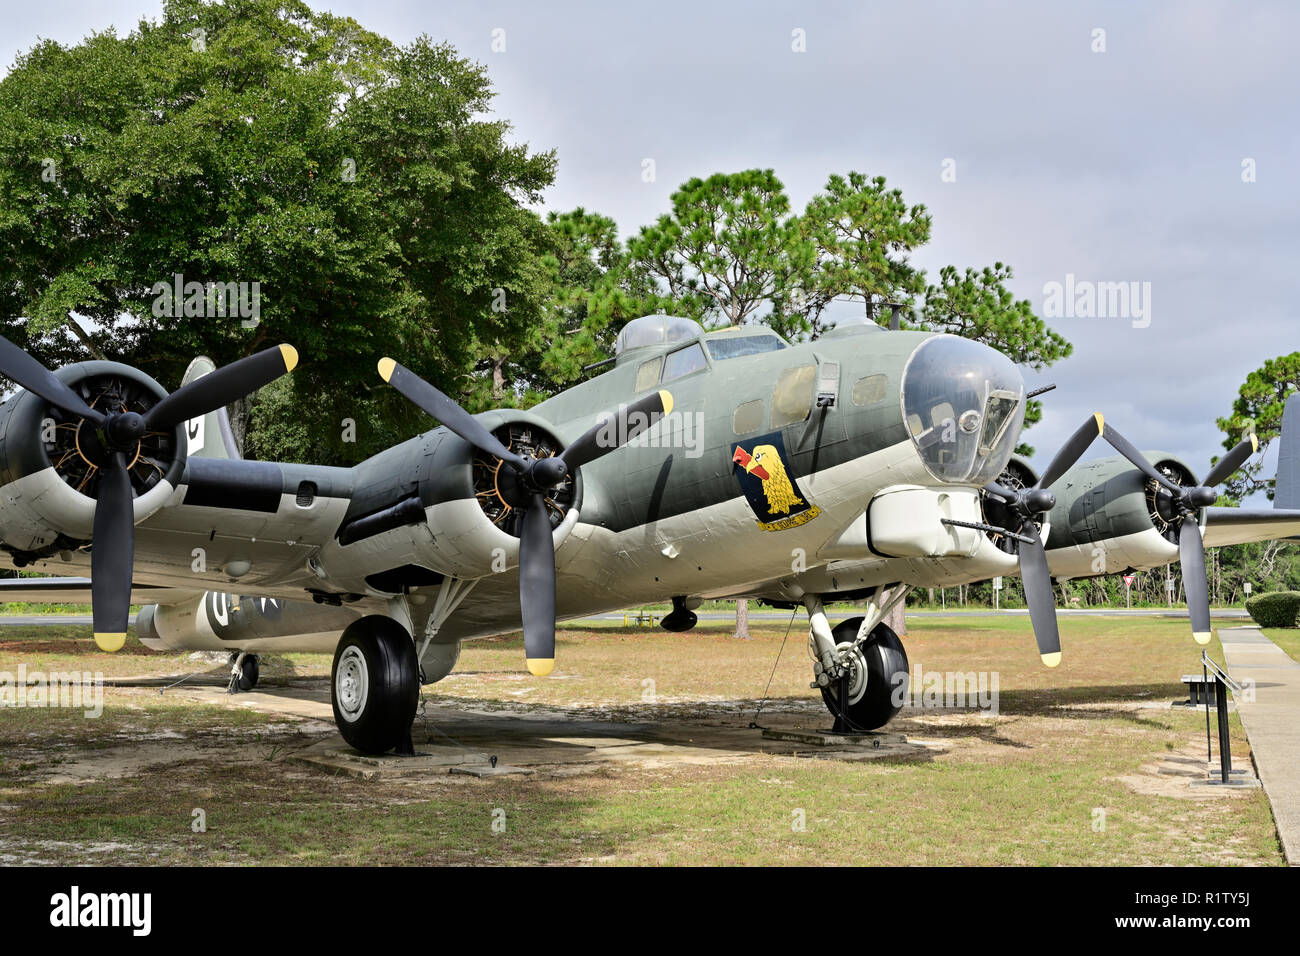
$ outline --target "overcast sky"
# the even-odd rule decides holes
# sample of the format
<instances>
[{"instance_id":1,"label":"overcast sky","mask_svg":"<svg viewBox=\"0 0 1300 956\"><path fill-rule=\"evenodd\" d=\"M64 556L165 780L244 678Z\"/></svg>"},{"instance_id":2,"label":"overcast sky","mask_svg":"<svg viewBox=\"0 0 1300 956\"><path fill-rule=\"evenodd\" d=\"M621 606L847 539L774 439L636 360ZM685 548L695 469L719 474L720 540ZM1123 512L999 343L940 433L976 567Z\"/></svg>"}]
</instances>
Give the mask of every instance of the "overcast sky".
<instances>
[{"instance_id":1,"label":"overcast sky","mask_svg":"<svg viewBox=\"0 0 1300 956\"><path fill-rule=\"evenodd\" d=\"M934 275L942 265L981 266L1000 260L1014 267L1013 291L1044 315L1049 282L1149 282L1149 315L1053 318L1052 325L1075 344L1075 355L1027 381L1056 383L1042 424L1029 433L1040 469L1065 437L1096 409L1141 447L1179 453L1202 476L1222 441L1213 419L1228 412L1244 376L1268 358L1300 349L1300 184L1300 67L1294 60L1300 5L1207 3L733 3L387 2L383 0L317 0L311 5L348 16L400 43L426 33L487 64L498 93L497 110L533 148L558 150L558 178L546 198L547 208L587 207L614 217L625 237L667 209L671 192L688 177L755 167L773 167L799 209L833 171L882 175L934 214L933 240L914 260ZM162 7L147 0L3 4L2 64L43 36L67 43L112 24L122 33ZM646 159L655 161L655 182L641 181ZM496 30L504 30L505 52L492 50ZM1242 182L1246 161L1253 161L1255 182Z\"/></svg>"}]
</instances>

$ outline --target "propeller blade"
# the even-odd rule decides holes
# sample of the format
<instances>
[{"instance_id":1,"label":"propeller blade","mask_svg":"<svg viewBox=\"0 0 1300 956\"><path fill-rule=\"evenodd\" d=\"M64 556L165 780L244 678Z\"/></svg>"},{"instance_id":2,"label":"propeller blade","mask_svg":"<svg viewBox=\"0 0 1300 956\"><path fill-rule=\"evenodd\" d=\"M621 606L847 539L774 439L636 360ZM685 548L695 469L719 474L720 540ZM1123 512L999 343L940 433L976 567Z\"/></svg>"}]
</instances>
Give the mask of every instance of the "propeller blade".
<instances>
[{"instance_id":1,"label":"propeller blade","mask_svg":"<svg viewBox=\"0 0 1300 956\"><path fill-rule=\"evenodd\" d=\"M1031 539L1031 543L1022 543L1019 550L1020 570L1033 629L1042 661L1048 667L1055 667L1060 663L1061 653L1058 622L1056 616L1055 599L1046 553L1036 525L1029 521L1022 530L1023 534Z\"/></svg>"},{"instance_id":2,"label":"propeller blade","mask_svg":"<svg viewBox=\"0 0 1300 956\"><path fill-rule=\"evenodd\" d=\"M1038 482L1038 488L1048 488L1075 464L1096 438L1102 435L1105 429L1104 420L1100 413L1096 413L1093 418L1086 422L1069 438L1043 472Z\"/></svg>"},{"instance_id":3,"label":"propeller blade","mask_svg":"<svg viewBox=\"0 0 1300 956\"><path fill-rule=\"evenodd\" d=\"M604 455L637 437L672 411L673 399L669 392L660 390L603 416L602 420L569 445L560 456L571 471Z\"/></svg>"},{"instance_id":4,"label":"propeller blade","mask_svg":"<svg viewBox=\"0 0 1300 956\"><path fill-rule=\"evenodd\" d=\"M1205 487L1212 487L1216 486L1236 472L1247 459L1258 450L1258 439L1252 434L1250 438L1239 443L1213 467L1202 483Z\"/></svg>"},{"instance_id":5,"label":"propeller blade","mask_svg":"<svg viewBox=\"0 0 1300 956\"><path fill-rule=\"evenodd\" d=\"M94 640L101 649L110 652L119 650L125 642L133 574L134 524L133 496L124 456L121 452L114 452L100 483L94 518L91 579Z\"/></svg>"},{"instance_id":6,"label":"propeller blade","mask_svg":"<svg viewBox=\"0 0 1300 956\"><path fill-rule=\"evenodd\" d=\"M230 404L268 384L296 367L298 356L293 346L283 344L254 354L211 372L169 394L145 415L145 428L168 429L184 421L204 415Z\"/></svg>"},{"instance_id":7,"label":"propeller blade","mask_svg":"<svg viewBox=\"0 0 1300 956\"><path fill-rule=\"evenodd\" d=\"M66 412L101 424L106 419L104 414L92 408L68 386L23 350L4 338L0 336L0 374Z\"/></svg>"},{"instance_id":8,"label":"propeller blade","mask_svg":"<svg viewBox=\"0 0 1300 956\"><path fill-rule=\"evenodd\" d=\"M1155 469L1140 451L1112 427L1105 425L1103 429L1103 438L1124 457L1147 476L1177 496L1181 497L1184 489L1171 481Z\"/></svg>"},{"instance_id":9,"label":"propeller blade","mask_svg":"<svg viewBox=\"0 0 1300 956\"><path fill-rule=\"evenodd\" d=\"M521 473L528 467L525 460L507 448L488 430L446 395L391 358L382 358L378 364L379 373L383 379L405 397L465 441L481 450L504 460Z\"/></svg>"},{"instance_id":10,"label":"propeller blade","mask_svg":"<svg viewBox=\"0 0 1300 956\"><path fill-rule=\"evenodd\" d=\"M1184 586L1194 639L1200 645L1207 645L1211 638L1210 614L1204 549L1202 535L1194 515L1189 515L1183 520L1179 534L1180 561L1184 582Z\"/></svg>"},{"instance_id":11,"label":"propeller blade","mask_svg":"<svg viewBox=\"0 0 1300 956\"><path fill-rule=\"evenodd\" d=\"M520 600L526 658L529 671L536 676L547 676L553 668L555 657L555 560L551 526L543 495L535 492L524 512L520 537L519 568Z\"/></svg>"}]
</instances>

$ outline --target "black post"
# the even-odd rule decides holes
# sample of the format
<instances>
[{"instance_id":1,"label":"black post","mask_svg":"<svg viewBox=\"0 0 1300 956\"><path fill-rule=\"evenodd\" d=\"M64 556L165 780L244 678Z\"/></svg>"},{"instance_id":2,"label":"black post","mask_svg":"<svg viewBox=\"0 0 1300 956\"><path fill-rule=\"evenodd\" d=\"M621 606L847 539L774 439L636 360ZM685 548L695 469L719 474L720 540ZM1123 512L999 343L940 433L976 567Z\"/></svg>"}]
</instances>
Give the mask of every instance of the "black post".
<instances>
[{"instance_id":1,"label":"black post","mask_svg":"<svg viewBox=\"0 0 1300 956\"><path fill-rule=\"evenodd\" d=\"M1228 783L1231 770L1231 748L1229 734L1227 707L1227 690L1226 683L1216 674L1215 690L1216 696L1216 706L1218 710L1218 722L1221 768L1221 777L1224 784Z\"/></svg>"},{"instance_id":2,"label":"black post","mask_svg":"<svg viewBox=\"0 0 1300 956\"><path fill-rule=\"evenodd\" d=\"M1207 743L1207 765L1212 762L1212 741L1210 725L1210 710L1208 684L1208 669L1203 655L1203 683L1201 686L1200 691L1205 707Z\"/></svg>"},{"instance_id":3,"label":"black post","mask_svg":"<svg viewBox=\"0 0 1300 956\"><path fill-rule=\"evenodd\" d=\"M849 677L848 669L843 669L838 681L839 691L837 705L837 714L835 722L832 728L832 733L843 734L849 734L850 722L847 715L848 707Z\"/></svg>"}]
</instances>

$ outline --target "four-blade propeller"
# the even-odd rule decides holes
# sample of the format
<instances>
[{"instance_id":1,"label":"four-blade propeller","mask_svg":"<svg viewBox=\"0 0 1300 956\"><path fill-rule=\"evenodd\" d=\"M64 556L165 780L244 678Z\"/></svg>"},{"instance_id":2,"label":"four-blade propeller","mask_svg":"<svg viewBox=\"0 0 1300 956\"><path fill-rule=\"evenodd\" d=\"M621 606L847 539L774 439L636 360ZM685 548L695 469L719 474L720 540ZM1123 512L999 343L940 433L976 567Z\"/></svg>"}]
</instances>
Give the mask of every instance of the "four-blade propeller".
<instances>
[{"instance_id":1,"label":"four-blade propeller","mask_svg":"<svg viewBox=\"0 0 1300 956\"><path fill-rule=\"evenodd\" d=\"M1184 587L1194 639L1201 645L1208 644L1211 638L1210 610L1203 539L1198 518L1201 509L1213 505L1218 497L1213 488L1232 476L1259 447L1255 434L1239 443L1212 468L1202 484L1183 486L1177 484L1161 473L1135 448L1106 425L1102 436L1149 478L1156 482L1158 500L1182 520L1179 530L1179 548Z\"/></svg>"},{"instance_id":2,"label":"four-blade propeller","mask_svg":"<svg viewBox=\"0 0 1300 956\"><path fill-rule=\"evenodd\" d=\"M519 548L519 580L521 616L528 670L539 677L550 673L555 663L555 556L550 519L545 503L547 494L582 466L628 443L673 410L671 393L660 390L607 414L557 455L537 458L520 456L509 450L489 430L446 395L389 357L378 362L379 375L392 387L473 447L501 459L515 474L519 487L519 506L523 511Z\"/></svg>"},{"instance_id":3,"label":"four-blade propeller","mask_svg":"<svg viewBox=\"0 0 1300 956\"><path fill-rule=\"evenodd\" d=\"M89 463L104 473L98 489L93 523L92 568L93 631L97 645L108 651L121 648L127 628L133 573L134 537L134 495L128 469L142 438L151 432L168 431L185 421L219 409L260 388L296 367L297 351L287 344L273 347L216 370L171 393L143 414L92 408L65 383L21 349L0 336L0 374L78 420L78 447Z\"/></svg>"},{"instance_id":4,"label":"four-blade propeller","mask_svg":"<svg viewBox=\"0 0 1300 956\"><path fill-rule=\"evenodd\" d=\"M985 486L985 492L1002 500L1018 521L1018 527L1006 529L1021 538L1019 550L1021 576L1035 636L1043 663L1054 668L1061 660L1059 631L1046 553L1034 517L1053 509L1056 498L1046 489L1074 466L1095 440L1101 437L1156 485L1158 495L1163 497L1164 510L1182 519L1179 534L1180 557L1193 635L1199 645L1210 641L1210 615L1203 542L1198 519L1199 509L1212 505L1218 496L1212 489L1236 472L1259 445L1254 435L1238 444L1214 466L1202 485L1180 486L1162 474L1098 412L1072 435L1049 464L1033 489L1012 489L995 482Z\"/></svg>"}]
</instances>

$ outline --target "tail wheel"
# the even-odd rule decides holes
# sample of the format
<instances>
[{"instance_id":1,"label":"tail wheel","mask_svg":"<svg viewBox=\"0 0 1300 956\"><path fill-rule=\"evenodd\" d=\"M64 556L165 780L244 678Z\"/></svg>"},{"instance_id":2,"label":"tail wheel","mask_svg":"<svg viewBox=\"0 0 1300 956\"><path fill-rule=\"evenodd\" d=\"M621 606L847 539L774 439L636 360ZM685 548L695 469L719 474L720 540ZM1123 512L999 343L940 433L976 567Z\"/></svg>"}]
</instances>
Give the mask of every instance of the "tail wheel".
<instances>
[{"instance_id":1,"label":"tail wheel","mask_svg":"<svg viewBox=\"0 0 1300 956\"><path fill-rule=\"evenodd\" d=\"M881 622L874 628L866 643L850 652L850 671L848 685L848 706L844 713L855 728L867 731L883 727L898 713L906 696L910 679L909 663L902 643L893 630ZM863 618L859 616L844 621L833 628L832 635L839 648L846 649L852 646ZM838 716L840 712L838 681L821 688L824 703L832 714Z\"/></svg>"},{"instance_id":2,"label":"tail wheel","mask_svg":"<svg viewBox=\"0 0 1300 956\"><path fill-rule=\"evenodd\" d=\"M260 669L258 659L255 655L249 654L242 660L238 682L239 690L246 692L251 690L257 685L260 675Z\"/></svg>"},{"instance_id":3,"label":"tail wheel","mask_svg":"<svg viewBox=\"0 0 1300 956\"><path fill-rule=\"evenodd\" d=\"M353 622L344 631L335 652L331 676L332 701L335 721L341 734L350 745L366 754L382 754L406 742L418 703L419 691L418 665L413 641L406 629L393 619L380 615L370 615Z\"/></svg>"}]
</instances>

